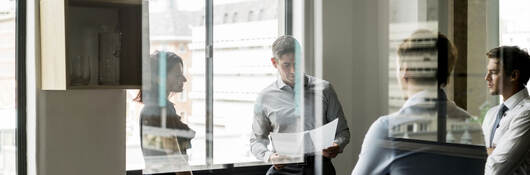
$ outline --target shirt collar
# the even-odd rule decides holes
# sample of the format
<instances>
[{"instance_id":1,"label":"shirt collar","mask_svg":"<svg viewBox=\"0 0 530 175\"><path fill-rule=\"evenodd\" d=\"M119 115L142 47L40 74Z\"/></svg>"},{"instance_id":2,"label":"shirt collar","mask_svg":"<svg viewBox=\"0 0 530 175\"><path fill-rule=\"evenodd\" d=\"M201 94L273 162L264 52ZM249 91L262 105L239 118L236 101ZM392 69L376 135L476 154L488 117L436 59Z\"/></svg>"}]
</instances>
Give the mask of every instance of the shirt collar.
<instances>
[{"instance_id":1,"label":"shirt collar","mask_svg":"<svg viewBox=\"0 0 530 175\"><path fill-rule=\"evenodd\" d=\"M407 100L403 105L402 108L403 109L420 104L425 104L426 101L427 103L427 99L432 96L434 98L436 98L436 96L433 96L433 92L427 91L429 90L425 90L420 92L419 92L415 94L408 99ZM434 95L436 95L435 92Z\"/></svg>"},{"instance_id":2,"label":"shirt collar","mask_svg":"<svg viewBox=\"0 0 530 175\"><path fill-rule=\"evenodd\" d=\"M436 90L424 90L422 91L417 93L411 96L403 105L401 109L401 110L414 106L431 107L435 107L436 103L437 100L439 96L436 92ZM447 99L445 91L441 89L437 91L439 92L437 93L441 93L440 96L441 100L445 100Z\"/></svg>"},{"instance_id":3,"label":"shirt collar","mask_svg":"<svg viewBox=\"0 0 530 175\"><path fill-rule=\"evenodd\" d=\"M276 84L277 88L282 89L285 87L291 87L288 85L284 82L283 81L281 78L282 77L278 77L277 81L276 79ZM309 80L309 76L305 74L304 75L304 87L308 87L309 82L310 84Z\"/></svg>"},{"instance_id":4,"label":"shirt collar","mask_svg":"<svg viewBox=\"0 0 530 175\"><path fill-rule=\"evenodd\" d=\"M524 88L518 92L507 99L503 104L509 109L513 109L520 101L529 96L528 92L526 88Z\"/></svg>"},{"instance_id":5,"label":"shirt collar","mask_svg":"<svg viewBox=\"0 0 530 175\"><path fill-rule=\"evenodd\" d=\"M290 86L283 82L284 81L280 78L278 78L276 82L276 84L277 88L282 89L285 87L289 87Z\"/></svg>"}]
</instances>

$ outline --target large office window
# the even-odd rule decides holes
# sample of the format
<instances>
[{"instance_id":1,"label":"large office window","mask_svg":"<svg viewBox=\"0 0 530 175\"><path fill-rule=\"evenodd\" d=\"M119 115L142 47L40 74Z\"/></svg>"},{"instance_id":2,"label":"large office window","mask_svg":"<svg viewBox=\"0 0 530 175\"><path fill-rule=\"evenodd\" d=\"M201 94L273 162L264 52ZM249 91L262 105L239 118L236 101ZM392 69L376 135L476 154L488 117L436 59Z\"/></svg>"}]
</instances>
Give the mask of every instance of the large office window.
<instances>
[{"instance_id":1,"label":"large office window","mask_svg":"<svg viewBox=\"0 0 530 175\"><path fill-rule=\"evenodd\" d=\"M250 152L249 138L250 138L253 115L253 109L258 93L276 79L276 71L271 65L270 59L272 55L272 43L282 33L279 29L279 3L284 1L274 0L265 1L255 0L243 0L236 3L222 3L214 0L214 14L213 38L214 90L214 110L214 152L213 157L214 164L256 162L257 160ZM226 13L239 15L238 19L230 23L223 23L221 16ZM262 18L258 20L245 20L253 18L253 12L262 9ZM199 64L199 68L205 66Z\"/></svg>"},{"instance_id":2,"label":"large office window","mask_svg":"<svg viewBox=\"0 0 530 175\"><path fill-rule=\"evenodd\" d=\"M4 0L0 2L0 81L0 174L17 174L17 154L16 135L17 123L16 86L16 66L15 62L16 48L16 2L15 0Z\"/></svg>"},{"instance_id":3,"label":"large office window","mask_svg":"<svg viewBox=\"0 0 530 175\"><path fill-rule=\"evenodd\" d=\"M518 46L524 50L528 51L530 48L530 25L524 21L530 17L530 12L527 12L526 7L530 6L530 2L522 0L516 0L512 1L499 1L499 14L500 24L499 28L500 36L500 45L514 45Z\"/></svg>"},{"instance_id":4,"label":"large office window","mask_svg":"<svg viewBox=\"0 0 530 175\"><path fill-rule=\"evenodd\" d=\"M485 101L486 92L479 88L474 90L473 86L480 86L480 83L467 86L469 82L481 79L483 74L476 74L465 72L469 70L479 70L484 69L481 64L467 66L468 59L467 50L475 51L478 47L472 43L468 45L466 36L462 35L462 30L467 31L468 27L462 20L468 18L462 16L461 10L467 10L467 6L463 7L458 3L451 4L444 1L431 0L423 1L408 1L404 3L398 0L391 0L389 4L389 49L388 72L389 82L388 86L389 112L391 116L401 116L392 123L390 136L398 138L418 140L440 143L449 143L483 145L481 122L484 106L492 106ZM448 40L447 49L439 46L445 36ZM476 93L481 96L466 95ZM444 72L449 72L448 76L444 76ZM461 47L463 42L466 47ZM481 62L487 62L484 58ZM486 86L484 81L482 87Z\"/></svg>"},{"instance_id":5,"label":"large office window","mask_svg":"<svg viewBox=\"0 0 530 175\"><path fill-rule=\"evenodd\" d=\"M249 139L251 132L254 102L259 91L275 80L277 73L270 63L272 42L283 33L283 20L279 20L285 10L281 0L266 1L254 0L216 0L211 4L205 4L205 1L169 0L148 0L143 9L148 9L149 26L148 57L143 58L143 72L142 103L138 102L139 90L127 90L127 170L136 170L143 169L143 173L158 173L188 171L244 165L254 165L263 164L250 153ZM213 47L213 67L208 68L207 58L208 31L213 33L211 40ZM208 93L207 81L209 68L211 72L213 87ZM212 116L213 121L207 121L208 109L215 111ZM209 13L213 13L212 25L207 25ZM149 120L146 116L157 115L162 119ZM208 129L213 132L213 139L208 140ZM208 105L208 96L214 101ZM169 77L178 77L173 80ZM209 122L214 122L210 127ZM172 69L178 69L175 73Z\"/></svg>"},{"instance_id":6,"label":"large office window","mask_svg":"<svg viewBox=\"0 0 530 175\"><path fill-rule=\"evenodd\" d=\"M518 46L527 52L530 51L530 25L525 21L530 18L530 13L524 8L530 6L530 2L522 0L517 0L515 1L500 1L500 10L499 14L500 18L500 24L499 28L500 42L501 45L514 45ZM527 85L527 87L530 86L530 81Z\"/></svg>"},{"instance_id":7,"label":"large office window","mask_svg":"<svg viewBox=\"0 0 530 175\"><path fill-rule=\"evenodd\" d=\"M204 103L199 103L205 99L204 87L205 75L204 67L200 67L200 62L204 63L204 35L205 27L204 23L205 9L204 1L193 1L151 0L144 4L144 10L147 6L149 18L148 22L149 26L148 35L148 56L143 58L143 74L142 103L134 102L137 107L133 117L134 121L131 126L141 130L142 135L135 135L136 143L140 143L143 148L143 156L137 156L132 159L138 161L139 166L144 165L143 173L159 173L185 171L201 169L207 169L205 153L205 130ZM140 121L139 115L144 116ZM141 125L137 126L139 120ZM133 92L132 96L136 97Z\"/></svg>"}]
</instances>

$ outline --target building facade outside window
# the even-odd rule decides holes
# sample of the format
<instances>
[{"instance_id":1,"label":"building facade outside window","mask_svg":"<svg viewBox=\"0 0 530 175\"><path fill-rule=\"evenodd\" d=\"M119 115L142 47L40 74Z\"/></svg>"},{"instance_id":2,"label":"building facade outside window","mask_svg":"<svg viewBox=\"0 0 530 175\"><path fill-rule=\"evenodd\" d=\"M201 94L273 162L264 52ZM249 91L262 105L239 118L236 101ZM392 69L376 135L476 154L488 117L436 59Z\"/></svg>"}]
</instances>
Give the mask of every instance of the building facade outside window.
<instances>
[{"instance_id":1,"label":"building facade outside window","mask_svg":"<svg viewBox=\"0 0 530 175\"><path fill-rule=\"evenodd\" d=\"M15 140L17 124L16 92L15 65L15 56L16 18L16 0L5 0L0 2L0 38L2 38L0 41L0 174L17 174L16 162L17 148Z\"/></svg>"},{"instance_id":2,"label":"building facade outside window","mask_svg":"<svg viewBox=\"0 0 530 175\"><path fill-rule=\"evenodd\" d=\"M277 75L270 63L272 42L281 34L278 18L282 1L277 0L271 1L246 0L242 1L219 1L214 1L213 27L214 59L214 134L213 163L218 165L229 164L262 164L250 152L249 141L251 130L254 102L259 91L275 80ZM203 2L177 1L170 8L165 0L149 1L150 45L150 53L157 51L174 52L183 59L183 73L187 80L183 86L183 91L169 96L168 101L174 104L175 111L180 117L181 121L195 131L195 135L190 142L191 147L186 150L185 165L178 166L161 163L157 166L148 162L165 160L168 156L149 159L140 153L140 129L139 125L141 109L146 106L133 101L139 90L129 90L127 94L127 170L133 170L144 169L144 173L148 172L155 173L206 169L205 136L205 101L206 97L205 84L205 6ZM260 14L260 19L256 18L254 13L248 13L248 9L260 9L272 12ZM150 144L163 146L163 141L156 139L147 140L144 138L143 142L153 142ZM144 71L144 85L146 78L155 78L153 74ZM248 16L238 16L241 14L248 14ZM239 20L240 18L249 20Z\"/></svg>"}]
</instances>

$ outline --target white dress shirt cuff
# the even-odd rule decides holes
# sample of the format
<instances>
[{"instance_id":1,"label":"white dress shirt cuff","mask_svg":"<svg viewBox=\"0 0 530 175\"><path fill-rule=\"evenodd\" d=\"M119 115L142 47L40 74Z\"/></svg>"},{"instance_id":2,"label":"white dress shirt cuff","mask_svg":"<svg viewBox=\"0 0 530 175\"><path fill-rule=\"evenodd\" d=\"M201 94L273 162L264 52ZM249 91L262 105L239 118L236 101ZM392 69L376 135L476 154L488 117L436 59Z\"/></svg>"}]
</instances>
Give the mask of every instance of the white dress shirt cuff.
<instances>
[{"instance_id":1,"label":"white dress shirt cuff","mask_svg":"<svg viewBox=\"0 0 530 175\"><path fill-rule=\"evenodd\" d=\"M272 163L270 160L270 156L274 153L270 151L266 151L268 152L265 152L263 159L264 162L267 163Z\"/></svg>"}]
</instances>

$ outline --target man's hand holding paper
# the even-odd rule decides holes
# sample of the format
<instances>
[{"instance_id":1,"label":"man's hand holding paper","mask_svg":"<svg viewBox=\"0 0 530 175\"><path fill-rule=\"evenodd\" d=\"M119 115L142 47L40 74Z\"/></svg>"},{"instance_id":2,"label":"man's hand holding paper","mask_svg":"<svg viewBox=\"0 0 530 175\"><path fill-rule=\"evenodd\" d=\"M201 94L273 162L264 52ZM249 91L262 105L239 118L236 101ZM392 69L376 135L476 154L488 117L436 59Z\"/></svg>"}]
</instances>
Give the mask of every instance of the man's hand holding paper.
<instances>
[{"instance_id":1,"label":"man's hand holding paper","mask_svg":"<svg viewBox=\"0 0 530 175\"><path fill-rule=\"evenodd\" d=\"M327 148L322 151L323 156L327 158L335 158L338 154L340 151L339 145L335 143L332 144L334 145Z\"/></svg>"}]
</instances>

